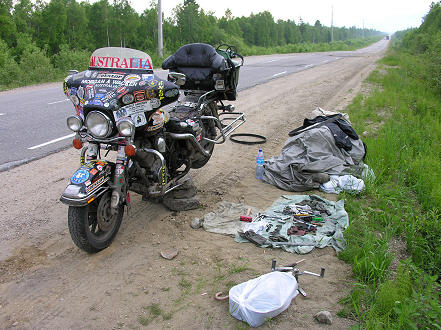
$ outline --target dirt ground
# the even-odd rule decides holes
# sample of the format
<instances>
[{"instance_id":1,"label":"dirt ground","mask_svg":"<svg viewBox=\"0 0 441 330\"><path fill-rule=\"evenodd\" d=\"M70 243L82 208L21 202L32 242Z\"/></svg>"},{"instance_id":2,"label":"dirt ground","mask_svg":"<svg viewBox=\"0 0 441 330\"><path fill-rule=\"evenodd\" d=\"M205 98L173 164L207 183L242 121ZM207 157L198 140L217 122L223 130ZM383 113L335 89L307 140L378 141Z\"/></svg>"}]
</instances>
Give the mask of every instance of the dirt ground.
<instances>
[{"instance_id":1,"label":"dirt ground","mask_svg":"<svg viewBox=\"0 0 441 330\"><path fill-rule=\"evenodd\" d=\"M248 326L228 315L228 302L216 301L213 296L216 291L226 291L229 287L268 272L274 257L280 264L293 262L302 258L307 259L300 269L319 272L321 267L326 267L325 279L303 276L300 282L308 297L297 296L288 309L261 327L286 329L347 328L355 322L337 317L340 306L337 301L347 294L351 279L351 267L339 260L333 248L317 249L304 256L295 255L279 250L263 249L250 244L239 244L229 237L190 228L190 221L214 209L219 201L241 202L264 210L285 192L255 179L255 158L258 147L235 144L230 141L216 147L211 160L204 168L190 172L203 205L200 209L182 212L171 212L162 205L142 201L139 195L133 194L130 213L125 215L119 233L111 246L98 254L88 255L72 244L67 227L67 208L58 199L79 162L79 153L72 148L2 173L0 179L3 187L0 193L0 328L93 329L145 328L196 329L240 329ZM279 154L289 131L302 124L303 119L317 106L331 110L342 110L360 90L362 81L375 66L375 62L384 53L384 48L374 53L362 53L266 83L241 92L235 104L237 110L247 113L247 122L239 131L265 135L269 141L262 146L266 157ZM320 310L329 310L333 318L333 325L321 325L312 318ZM170 247L178 248L180 254L172 260L164 260L159 252ZM335 200L336 196L328 195L327 198Z\"/></svg>"}]
</instances>

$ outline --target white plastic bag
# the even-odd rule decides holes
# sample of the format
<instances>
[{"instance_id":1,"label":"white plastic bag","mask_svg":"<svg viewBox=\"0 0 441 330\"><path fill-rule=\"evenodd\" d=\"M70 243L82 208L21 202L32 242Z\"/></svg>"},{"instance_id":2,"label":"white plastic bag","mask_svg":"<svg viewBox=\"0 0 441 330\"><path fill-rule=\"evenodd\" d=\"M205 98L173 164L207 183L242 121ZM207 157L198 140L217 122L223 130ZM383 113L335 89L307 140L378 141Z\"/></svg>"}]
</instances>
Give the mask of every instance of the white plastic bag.
<instances>
[{"instance_id":1,"label":"white plastic bag","mask_svg":"<svg viewBox=\"0 0 441 330\"><path fill-rule=\"evenodd\" d=\"M291 301L298 293L297 289L298 287L297 281L291 273L277 272L272 272L237 285L231 288L229 292L229 310L231 315L239 320L247 322L251 327L257 327L261 325L267 320L277 315L289 307Z\"/></svg>"},{"instance_id":2,"label":"white plastic bag","mask_svg":"<svg viewBox=\"0 0 441 330\"><path fill-rule=\"evenodd\" d=\"M358 193L364 190L365 186L364 181L355 177L351 175L347 175L339 176L331 175L329 181L320 185L320 190L326 193L330 193L339 194L342 190L354 193Z\"/></svg>"}]
</instances>

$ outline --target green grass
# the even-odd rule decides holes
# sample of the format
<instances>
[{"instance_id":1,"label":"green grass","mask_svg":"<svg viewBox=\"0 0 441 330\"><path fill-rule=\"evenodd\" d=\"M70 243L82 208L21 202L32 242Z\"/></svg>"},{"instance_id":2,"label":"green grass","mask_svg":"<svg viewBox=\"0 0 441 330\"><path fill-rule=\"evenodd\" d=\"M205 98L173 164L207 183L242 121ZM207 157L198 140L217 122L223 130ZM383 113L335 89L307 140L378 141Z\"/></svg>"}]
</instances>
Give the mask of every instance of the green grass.
<instances>
[{"instance_id":1,"label":"green grass","mask_svg":"<svg viewBox=\"0 0 441 330\"><path fill-rule=\"evenodd\" d=\"M206 280L205 277L201 277L201 278L198 282L196 286L195 293L198 294L200 293L203 288L204 288L206 284Z\"/></svg>"},{"instance_id":2,"label":"green grass","mask_svg":"<svg viewBox=\"0 0 441 330\"><path fill-rule=\"evenodd\" d=\"M240 273L247 270L253 270L245 265L239 265L231 264L229 267L229 274Z\"/></svg>"},{"instance_id":3,"label":"green grass","mask_svg":"<svg viewBox=\"0 0 441 330\"><path fill-rule=\"evenodd\" d=\"M149 313L147 314L149 315L142 315L138 316L138 321L141 325L146 326L152 321L158 317L161 316L164 321L170 320L173 316L173 312L165 312L158 303L154 303L148 306L143 306L143 310Z\"/></svg>"},{"instance_id":4,"label":"green grass","mask_svg":"<svg viewBox=\"0 0 441 330\"><path fill-rule=\"evenodd\" d=\"M191 281L188 280L183 277L182 277L178 284L180 288L185 290L187 291L191 289L192 285Z\"/></svg>"},{"instance_id":5,"label":"green grass","mask_svg":"<svg viewBox=\"0 0 441 330\"><path fill-rule=\"evenodd\" d=\"M376 182L366 182L366 190L361 196L344 195L351 223L345 234L347 249L339 254L339 258L351 264L356 282L349 296L342 300L344 307L337 315L358 320L360 327L369 329L412 328L441 329L440 281L441 277L441 106L441 98L424 78L424 62L417 57L392 50L381 62L379 70L375 71L366 79L374 87L368 96L358 95L347 109L356 132L366 132L362 138L368 149L366 162L374 171L377 177ZM392 238L402 241L407 248L406 255L401 256L388 245ZM389 266L394 258L402 259L398 268L392 271Z\"/></svg>"}]
</instances>

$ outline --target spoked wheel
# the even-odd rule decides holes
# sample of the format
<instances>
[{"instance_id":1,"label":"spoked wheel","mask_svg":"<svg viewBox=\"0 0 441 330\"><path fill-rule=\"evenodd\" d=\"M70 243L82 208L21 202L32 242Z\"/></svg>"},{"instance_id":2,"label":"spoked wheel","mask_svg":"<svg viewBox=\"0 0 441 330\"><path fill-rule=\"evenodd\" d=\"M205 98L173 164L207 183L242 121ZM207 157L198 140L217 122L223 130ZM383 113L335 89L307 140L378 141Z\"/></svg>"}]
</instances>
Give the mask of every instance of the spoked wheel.
<instances>
[{"instance_id":1,"label":"spoked wheel","mask_svg":"<svg viewBox=\"0 0 441 330\"><path fill-rule=\"evenodd\" d=\"M116 213L112 214L110 206L110 201L111 193L110 191L102 195L98 201L95 201L86 206L80 207L76 207L70 206L68 212L68 227L73 241L78 247L87 252L94 253L101 251L109 246L118 232L123 216L124 206L120 205Z\"/></svg>"}]
</instances>

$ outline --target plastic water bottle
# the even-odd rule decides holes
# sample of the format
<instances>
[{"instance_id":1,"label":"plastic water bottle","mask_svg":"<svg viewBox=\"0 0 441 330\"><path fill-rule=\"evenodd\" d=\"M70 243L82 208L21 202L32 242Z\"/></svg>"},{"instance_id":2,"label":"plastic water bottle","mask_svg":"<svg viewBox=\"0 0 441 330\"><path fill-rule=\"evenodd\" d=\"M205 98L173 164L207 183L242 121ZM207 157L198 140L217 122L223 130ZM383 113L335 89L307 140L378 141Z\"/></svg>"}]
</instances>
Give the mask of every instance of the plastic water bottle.
<instances>
[{"instance_id":1,"label":"plastic water bottle","mask_svg":"<svg viewBox=\"0 0 441 330\"><path fill-rule=\"evenodd\" d=\"M256 159L256 178L260 180L264 179L263 178L264 168L264 156L263 152L261 148L259 148Z\"/></svg>"}]
</instances>

